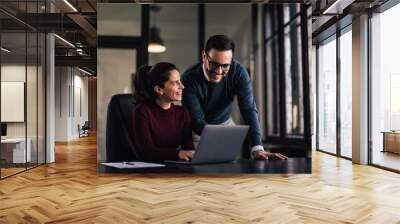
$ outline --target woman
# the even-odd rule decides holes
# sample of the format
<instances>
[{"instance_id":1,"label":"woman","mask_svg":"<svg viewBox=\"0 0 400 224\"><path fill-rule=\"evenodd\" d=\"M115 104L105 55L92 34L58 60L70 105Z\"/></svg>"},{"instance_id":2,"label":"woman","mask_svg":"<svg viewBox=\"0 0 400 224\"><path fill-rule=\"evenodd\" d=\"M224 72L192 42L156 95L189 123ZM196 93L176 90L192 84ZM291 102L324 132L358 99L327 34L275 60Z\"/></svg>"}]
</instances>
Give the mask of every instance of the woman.
<instances>
[{"instance_id":1,"label":"woman","mask_svg":"<svg viewBox=\"0 0 400 224\"><path fill-rule=\"evenodd\" d=\"M134 96L137 104L133 110L133 127L135 140L139 147L144 160L147 161L161 162L165 160L175 160L180 159L185 160L189 160L193 157L194 149L190 124L190 117L189 113L184 107L174 105L173 101L181 101L182 95L182 91L184 87L180 81L180 74L176 66L170 63L163 62L150 66L143 66L139 68L134 79Z\"/></svg>"}]
</instances>

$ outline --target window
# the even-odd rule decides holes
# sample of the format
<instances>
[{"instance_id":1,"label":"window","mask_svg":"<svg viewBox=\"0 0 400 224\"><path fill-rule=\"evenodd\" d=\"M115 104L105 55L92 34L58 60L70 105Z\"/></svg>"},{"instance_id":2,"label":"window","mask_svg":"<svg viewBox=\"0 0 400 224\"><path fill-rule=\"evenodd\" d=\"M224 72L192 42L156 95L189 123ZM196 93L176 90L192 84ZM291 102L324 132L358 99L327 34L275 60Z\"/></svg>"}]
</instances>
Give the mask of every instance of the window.
<instances>
[{"instance_id":1,"label":"window","mask_svg":"<svg viewBox=\"0 0 400 224\"><path fill-rule=\"evenodd\" d=\"M316 149L350 159L352 156L352 26L350 24L343 28L335 31L335 34L327 38L317 45L317 144ZM344 23L348 23L347 19Z\"/></svg>"},{"instance_id":2,"label":"window","mask_svg":"<svg viewBox=\"0 0 400 224\"><path fill-rule=\"evenodd\" d=\"M352 157L352 92L352 38L351 25L345 29L340 37L340 145L340 151L341 155L350 158Z\"/></svg>"},{"instance_id":3,"label":"window","mask_svg":"<svg viewBox=\"0 0 400 224\"><path fill-rule=\"evenodd\" d=\"M278 55L280 55L279 48L279 41L277 32L278 22L277 18L278 14L278 7L274 6L270 6L272 7L265 8L266 12L265 25L266 38L265 45L265 71L266 75L265 80L265 94L264 98L266 107L265 109L266 119L266 137L279 137L281 132L280 129L280 106L281 102L280 97L280 85L279 87L280 79L279 81L280 73L279 60Z\"/></svg>"},{"instance_id":4,"label":"window","mask_svg":"<svg viewBox=\"0 0 400 224\"><path fill-rule=\"evenodd\" d=\"M275 105L280 105L279 86L279 61L276 57L279 53L278 42L276 36L267 42L266 46L266 55L265 60L267 77L266 78L266 98L265 96L266 104L266 108L267 124L267 136L280 136L280 107Z\"/></svg>"},{"instance_id":5,"label":"window","mask_svg":"<svg viewBox=\"0 0 400 224\"><path fill-rule=\"evenodd\" d=\"M309 104L310 100L306 100L304 96L305 92L305 88L309 88L309 83L304 83L304 79L308 75L308 66L304 69L303 64L308 62L309 58L308 51L308 38L304 39L304 32L308 33L307 25L309 21L303 21L302 16L307 14L307 8L299 4L291 4L287 5L270 5L264 6L264 20L265 40L264 44L265 62L264 68L265 74L265 113L266 141L279 144L298 143L299 147L302 143L311 142L311 133L305 133L305 123L306 119L305 110L305 103ZM306 76L303 72L307 72Z\"/></svg>"},{"instance_id":6,"label":"window","mask_svg":"<svg viewBox=\"0 0 400 224\"><path fill-rule=\"evenodd\" d=\"M379 165L393 169L400 170L400 155L395 153L400 146L400 105L399 101L400 89L400 66L398 54L400 50L400 43L399 45L400 33L393 27L397 27L400 20L400 5L398 4L381 13L374 14L371 20L371 77L370 81L371 91L370 105L371 103L370 119L371 123L370 128L372 147L372 164Z\"/></svg>"},{"instance_id":7,"label":"window","mask_svg":"<svg viewBox=\"0 0 400 224\"><path fill-rule=\"evenodd\" d=\"M336 68L336 34L320 45L319 45L317 58L318 68L318 85L317 95L318 105L318 142L317 149L323 150L332 153L336 153L336 108L336 79L337 75Z\"/></svg>"},{"instance_id":8,"label":"window","mask_svg":"<svg viewBox=\"0 0 400 224\"><path fill-rule=\"evenodd\" d=\"M304 133L304 123L303 116L304 118L303 97L303 82L302 66L301 33L301 28L300 19L298 16L290 25L285 27L284 31L285 61L285 75L286 117L287 118L286 125L287 135L302 136Z\"/></svg>"}]
</instances>

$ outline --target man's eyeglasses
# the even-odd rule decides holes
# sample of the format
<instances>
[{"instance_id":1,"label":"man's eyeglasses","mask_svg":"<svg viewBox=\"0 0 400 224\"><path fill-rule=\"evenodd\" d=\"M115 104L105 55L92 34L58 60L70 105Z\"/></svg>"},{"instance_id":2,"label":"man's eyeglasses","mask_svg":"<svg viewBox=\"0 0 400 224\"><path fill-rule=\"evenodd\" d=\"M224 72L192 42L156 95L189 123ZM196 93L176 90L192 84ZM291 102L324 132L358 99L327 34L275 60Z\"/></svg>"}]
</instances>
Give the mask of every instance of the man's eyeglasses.
<instances>
[{"instance_id":1,"label":"man's eyeglasses","mask_svg":"<svg viewBox=\"0 0 400 224\"><path fill-rule=\"evenodd\" d=\"M220 64L216 62L211 60L211 57L207 54L206 53L208 63L211 71L217 71L220 66L223 72L225 72L229 71L229 69L231 65L230 63L228 64Z\"/></svg>"}]
</instances>

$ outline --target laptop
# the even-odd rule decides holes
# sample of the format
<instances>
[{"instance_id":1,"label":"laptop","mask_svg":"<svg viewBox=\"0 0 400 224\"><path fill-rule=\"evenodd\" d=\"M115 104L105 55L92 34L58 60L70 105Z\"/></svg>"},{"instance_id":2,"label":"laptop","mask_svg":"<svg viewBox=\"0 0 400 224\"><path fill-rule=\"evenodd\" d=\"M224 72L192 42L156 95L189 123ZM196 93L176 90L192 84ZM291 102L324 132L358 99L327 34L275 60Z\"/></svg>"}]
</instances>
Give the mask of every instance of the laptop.
<instances>
[{"instance_id":1,"label":"laptop","mask_svg":"<svg viewBox=\"0 0 400 224\"><path fill-rule=\"evenodd\" d=\"M231 162L235 160L241 149L244 140L248 131L249 126L245 125L227 126L217 125L206 125L202 132L201 138L198 146L195 152L193 159L189 161L180 160L176 161L166 160L165 163L193 164L192 165L200 164L221 163Z\"/></svg>"}]
</instances>

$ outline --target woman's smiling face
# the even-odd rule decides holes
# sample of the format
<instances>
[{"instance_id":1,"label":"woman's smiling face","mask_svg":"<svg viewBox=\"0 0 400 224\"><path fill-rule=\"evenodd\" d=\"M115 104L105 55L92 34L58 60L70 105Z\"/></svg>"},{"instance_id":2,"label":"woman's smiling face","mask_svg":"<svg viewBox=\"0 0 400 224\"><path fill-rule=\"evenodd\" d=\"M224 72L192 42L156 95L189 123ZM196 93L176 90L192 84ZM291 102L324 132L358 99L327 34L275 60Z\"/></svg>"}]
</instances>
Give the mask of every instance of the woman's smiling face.
<instances>
[{"instance_id":1,"label":"woman's smiling face","mask_svg":"<svg viewBox=\"0 0 400 224\"><path fill-rule=\"evenodd\" d=\"M181 101L182 99L182 91L184 87L180 80L180 73L176 70L175 69L170 71L169 80L165 82L163 87L161 89L161 93L162 94L158 93L159 97L163 98L164 100L171 101Z\"/></svg>"}]
</instances>

